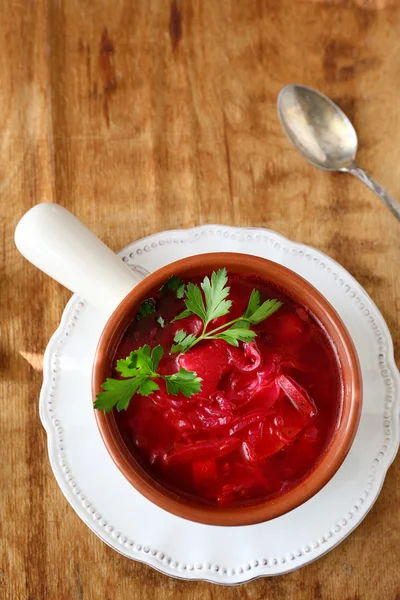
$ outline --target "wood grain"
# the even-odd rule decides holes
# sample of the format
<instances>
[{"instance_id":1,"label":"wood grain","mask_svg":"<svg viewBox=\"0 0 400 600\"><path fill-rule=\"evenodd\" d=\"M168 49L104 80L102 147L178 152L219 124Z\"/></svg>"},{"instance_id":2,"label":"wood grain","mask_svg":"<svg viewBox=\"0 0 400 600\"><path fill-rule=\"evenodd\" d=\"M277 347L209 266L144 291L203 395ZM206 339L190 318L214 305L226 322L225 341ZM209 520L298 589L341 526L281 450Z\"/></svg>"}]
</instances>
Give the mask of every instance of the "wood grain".
<instances>
[{"instance_id":1,"label":"wood grain","mask_svg":"<svg viewBox=\"0 0 400 600\"><path fill-rule=\"evenodd\" d=\"M239 588L222 588L211 584L174 581L144 565L134 563L112 551L85 527L65 500L54 479L47 458L45 433L39 421L37 401L41 383L41 358L49 338L56 327L69 293L31 267L15 250L12 234L17 220L31 206L42 200L54 201L72 210L115 250L151 232L206 223L264 226L323 250L346 267L368 291L388 322L399 358L400 309L399 224L366 188L346 175L332 175L315 170L293 151L282 132L276 116L276 97L283 84L297 81L320 89L336 100L354 121L360 137L360 162L396 196L400 198L400 116L398 94L400 86L400 4L394 0L277 0L216 1L106 0L0 0L1 13L0 92L0 177L2 241L1 336L0 488L1 516L0 596L6 600L111 599L181 600L270 599L399 600L400 468L398 459L390 469L379 500L359 528L334 551L304 569L282 577L255 581Z\"/></svg>"}]
</instances>

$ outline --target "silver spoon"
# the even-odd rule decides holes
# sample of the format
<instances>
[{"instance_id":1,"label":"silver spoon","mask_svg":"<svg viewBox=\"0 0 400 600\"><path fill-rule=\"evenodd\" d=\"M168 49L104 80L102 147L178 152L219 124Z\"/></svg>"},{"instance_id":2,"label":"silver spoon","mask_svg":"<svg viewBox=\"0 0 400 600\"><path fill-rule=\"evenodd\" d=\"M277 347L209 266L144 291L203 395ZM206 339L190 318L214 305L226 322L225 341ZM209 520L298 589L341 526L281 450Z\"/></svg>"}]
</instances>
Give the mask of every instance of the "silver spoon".
<instances>
[{"instance_id":1,"label":"silver spoon","mask_svg":"<svg viewBox=\"0 0 400 600\"><path fill-rule=\"evenodd\" d=\"M283 128L292 143L305 158L315 166L328 171L339 171L349 173L357 177L370 189L375 192L396 217L400 220L400 204L381 187L371 176L358 166L355 160L358 145L357 134L351 122L335 103L322 94L310 88L299 85L287 85L281 91L278 98L278 114Z\"/></svg>"}]
</instances>

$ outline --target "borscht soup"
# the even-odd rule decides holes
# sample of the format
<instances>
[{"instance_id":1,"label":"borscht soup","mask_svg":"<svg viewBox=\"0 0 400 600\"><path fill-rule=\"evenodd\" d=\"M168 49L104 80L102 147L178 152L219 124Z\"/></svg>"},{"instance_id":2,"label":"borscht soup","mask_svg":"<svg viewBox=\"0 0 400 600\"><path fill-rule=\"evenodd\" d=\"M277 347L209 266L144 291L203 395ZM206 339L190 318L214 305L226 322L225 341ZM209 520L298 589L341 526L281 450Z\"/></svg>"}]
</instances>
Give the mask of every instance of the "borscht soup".
<instances>
[{"instance_id":1,"label":"borscht soup","mask_svg":"<svg viewBox=\"0 0 400 600\"><path fill-rule=\"evenodd\" d=\"M153 289L146 297L121 339L109 370L110 378L104 383L95 403L95 409L113 412L119 432L130 453L156 482L180 496L204 505L231 507L256 505L277 497L294 487L313 471L330 443L339 421L343 392L338 360L334 349L323 328L310 311L290 296L290 290L282 290L256 275L231 273L221 270L188 279L172 277L159 289Z\"/></svg>"}]
</instances>

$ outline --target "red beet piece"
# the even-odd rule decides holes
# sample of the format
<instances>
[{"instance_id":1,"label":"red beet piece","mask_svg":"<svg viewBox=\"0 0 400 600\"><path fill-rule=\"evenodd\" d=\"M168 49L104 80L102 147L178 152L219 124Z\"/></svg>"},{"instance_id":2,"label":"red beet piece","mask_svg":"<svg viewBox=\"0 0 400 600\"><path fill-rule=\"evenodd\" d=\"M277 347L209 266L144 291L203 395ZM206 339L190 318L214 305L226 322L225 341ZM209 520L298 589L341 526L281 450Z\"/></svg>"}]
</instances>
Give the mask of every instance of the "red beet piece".
<instances>
[{"instance_id":1,"label":"red beet piece","mask_svg":"<svg viewBox=\"0 0 400 600\"><path fill-rule=\"evenodd\" d=\"M276 415L267 417L259 423L258 427L250 429L247 437L244 441L242 446L243 454L247 461L251 462L255 462L269 458L291 444L308 424L312 418L312 414L300 411L288 398L284 397L279 402L276 407Z\"/></svg>"},{"instance_id":2,"label":"red beet piece","mask_svg":"<svg viewBox=\"0 0 400 600\"><path fill-rule=\"evenodd\" d=\"M209 483L217 478L217 466L215 460L200 460L194 462L192 466L192 472L193 480L196 485L202 486Z\"/></svg>"},{"instance_id":3,"label":"red beet piece","mask_svg":"<svg viewBox=\"0 0 400 600\"><path fill-rule=\"evenodd\" d=\"M229 347L228 346L227 351L230 356L231 362L235 367L241 371L247 372L254 371L259 368L262 362L262 357L256 343L245 343L243 346L243 352L241 348Z\"/></svg>"},{"instance_id":4,"label":"red beet piece","mask_svg":"<svg viewBox=\"0 0 400 600\"><path fill-rule=\"evenodd\" d=\"M269 415L273 412L272 408L268 407L270 408L259 409L251 411L244 415L239 418L237 423L231 427L229 431L229 435L236 435L240 431L244 429L248 429L250 425L263 421Z\"/></svg>"},{"instance_id":5,"label":"red beet piece","mask_svg":"<svg viewBox=\"0 0 400 600\"><path fill-rule=\"evenodd\" d=\"M248 462L257 462L266 459L280 451L286 444L285 442L281 440L277 434L276 429L274 429L271 423L265 423L264 425L261 439L252 443L248 440L245 440L242 445L242 449L244 457Z\"/></svg>"},{"instance_id":6,"label":"red beet piece","mask_svg":"<svg viewBox=\"0 0 400 600\"><path fill-rule=\"evenodd\" d=\"M195 347L186 354L181 355L178 360L179 366L189 371L195 371L198 377L202 377L202 388L201 392L202 396L207 397L216 391L218 384L221 379L231 368L229 361L229 357L226 351L226 344L223 342L220 343L212 342L210 343L202 343Z\"/></svg>"},{"instance_id":7,"label":"red beet piece","mask_svg":"<svg viewBox=\"0 0 400 600\"><path fill-rule=\"evenodd\" d=\"M164 416L167 421L172 427L181 432L188 431L193 431L194 427L193 423L189 417L176 409L171 408L164 412Z\"/></svg>"},{"instance_id":8,"label":"red beet piece","mask_svg":"<svg viewBox=\"0 0 400 600\"><path fill-rule=\"evenodd\" d=\"M200 441L174 451L172 453L165 455L165 463L169 466L191 462L197 460L205 460L219 458L232 452L240 445L240 439L232 437L224 440Z\"/></svg>"},{"instance_id":9,"label":"red beet piece","mask_svg":"<svg viewBox=\"0 0 400 600\"><path fill-rule=\"evenodd\" d=\"M314 416L317 411L315 404L304 389L291 378L285 375L281 375L277 378L277 382L296 408L302 413L309 416Z\"/></svg>"},{"instance_id":10,"label":"red beet piece","mask_svg":"<svg viewBox=\"0 0 400 600\"><path fill-rule=\"evenodd\" d=\"M282 316L278 315L275 321L273 330L277 341L281 344L288 344L296 342L304 337L305 327L305 322L294 313L287 313Z\"/></svg>"}]
</instances>

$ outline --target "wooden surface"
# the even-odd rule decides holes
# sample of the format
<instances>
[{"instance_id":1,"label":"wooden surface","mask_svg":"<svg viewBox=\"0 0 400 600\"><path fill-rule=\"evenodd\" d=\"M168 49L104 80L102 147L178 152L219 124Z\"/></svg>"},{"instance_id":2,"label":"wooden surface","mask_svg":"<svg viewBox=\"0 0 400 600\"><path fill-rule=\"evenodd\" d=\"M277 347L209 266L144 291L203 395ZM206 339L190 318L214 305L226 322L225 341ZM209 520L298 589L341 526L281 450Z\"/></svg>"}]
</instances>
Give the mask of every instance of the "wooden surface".
<instances>
[{"instance_id":1,"label":"wooden surface","mask_svg":"<svg viewBox=\"0 0 400 600\"><path fill-rule=\"evenodd\" d=\"M115 250L152 232L207 223L264 226L325 251L344 266L360 281L382 312L392 332L399 360L400 307L399 224L369 191L351 176L323 173L306 164L285 139L276 116L276 96L283 85L294 81L318 88L337 100L356 124L360 141L359 161L399 199L400 195L400 2L396 0L240 0L34 0L1 0L0 107L0 171L2 246L1 309L0 516L0 597L9 600L129 599L164 600L290 599L301 600L400 600L399 544L400 540L400 465L398 459L390 469L379 499L361 526L335 550L306 568L283 577L259 580L238 588L224 588L211 584L174 581L144 565L129 561L106 546L80 520L64 498L53 477L47 456L46 437L38 417L38 397L41 384L41 358L49 338L56 328L69 293L38 272L17 253L12 238L16 222L29 207L42 200L54 201L73 211Z\"/></svg>"}]
</instances>

